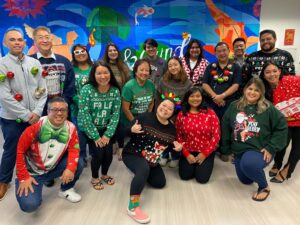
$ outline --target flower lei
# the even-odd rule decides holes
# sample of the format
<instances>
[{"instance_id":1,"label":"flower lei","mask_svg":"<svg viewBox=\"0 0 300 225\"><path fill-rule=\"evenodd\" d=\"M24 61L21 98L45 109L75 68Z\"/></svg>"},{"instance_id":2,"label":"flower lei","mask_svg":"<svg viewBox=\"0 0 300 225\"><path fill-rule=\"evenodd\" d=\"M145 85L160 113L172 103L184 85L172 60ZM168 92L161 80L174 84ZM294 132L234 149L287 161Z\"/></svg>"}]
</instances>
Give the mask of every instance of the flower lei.
<instances>
[{"instance_id":1,"label":"flower lei","mask_svg":"<svg viewBox=\"0 0 300 225\"><path fill-rule=\"evenodd\" d=\"M217 73L217 65L218 64L214 63L212 65L213 70L212 68L211 75L212 75L214 80L220 84L221 84L228 81L229 80L229 76L233 74L232 69L232 64L230 63L225 67L223 73L219 75Z\"/></svg>"},{"instance_id":2,"label":"flower lei","mask_svg":"<svg viewBox=\"0 0 300 225\"><path fill-rule=\"evenodd\" d=\"M175 104L176 109L181 109L181 102L180 98L175 95L175 94L171 92L169 93L165 92L164 94L161 94L161 98L164 99L169 98L174 99L172 100L176 103Z\"/></svg>"}]
</instances>

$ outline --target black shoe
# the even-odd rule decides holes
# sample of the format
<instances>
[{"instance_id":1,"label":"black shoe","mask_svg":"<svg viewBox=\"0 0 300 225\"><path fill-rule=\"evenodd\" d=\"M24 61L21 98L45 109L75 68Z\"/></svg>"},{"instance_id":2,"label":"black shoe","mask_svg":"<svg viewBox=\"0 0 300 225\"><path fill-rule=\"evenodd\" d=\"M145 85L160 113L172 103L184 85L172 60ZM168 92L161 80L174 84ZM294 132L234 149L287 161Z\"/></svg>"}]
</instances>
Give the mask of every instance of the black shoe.
<instances>
[{"instance_id":1,"label":"black shoe","mask_svg":"<svg viewBox=\"0 0 300 225\"><path fill-rule=\"evenodd\" d=\"M55 182L53 178L52 180L45 181L44 184L46 187L50 187L54 186Z\"/></svg>"}]
</instances>

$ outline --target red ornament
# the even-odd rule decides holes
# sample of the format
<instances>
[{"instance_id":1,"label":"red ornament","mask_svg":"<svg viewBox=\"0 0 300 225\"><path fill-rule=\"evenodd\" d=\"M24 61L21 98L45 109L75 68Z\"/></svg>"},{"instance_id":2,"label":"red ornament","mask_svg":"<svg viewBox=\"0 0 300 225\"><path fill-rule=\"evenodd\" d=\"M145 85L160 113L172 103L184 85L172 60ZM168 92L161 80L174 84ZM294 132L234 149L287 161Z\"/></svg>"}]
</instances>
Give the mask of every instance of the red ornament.
<instances>
[{"instance_id":1,"label":"red ornament","mask_svg":"<svg viewBox=\"0 0 300 225\"><path fill-rule=\"evenodd\" d=\"M48 76L48 71L47 70L43 70L42 73L43 78L44 77Z\"/></svg>"},{"instance_id":2,"label":"red ornament","mask_svg":"<svg viewBox=\"0 0 300 225\"><path fill-rule=\"evenodd\" d=\"M229 70L225 70L224 72L224 76L229 76L230 75L230 71Z\"/></svg>"},{"instance_id":3,"label":"red ornament","mask_svg":"<svg viewBox=\"0 0 300 225\"><path fill-rule=\"evenodd\" d=\"M14 97L18 102L22 101L23 100L23 96L22 95L17 93Z\"/></svg>"},{"instance_id":4,"label":"red ornament","mask_svg":"<svg viewBox=\"0 0 300 225\"><path fill-rule=\"evenodd\" d=\"M217 71L216 70L212 70L211 73L212 77L213 76L217 75Z\"/></svg>"},{"instance_id":5,"label":"red ornament","mask_svg":"<svg viewBox=\"0 0 300 225\"><path fill-rule=\"evenodd\" d=\"M14 77L14 73L10 71L8 71L6 75L8 79L13 79Z\"/></svg>"}]
</instances>

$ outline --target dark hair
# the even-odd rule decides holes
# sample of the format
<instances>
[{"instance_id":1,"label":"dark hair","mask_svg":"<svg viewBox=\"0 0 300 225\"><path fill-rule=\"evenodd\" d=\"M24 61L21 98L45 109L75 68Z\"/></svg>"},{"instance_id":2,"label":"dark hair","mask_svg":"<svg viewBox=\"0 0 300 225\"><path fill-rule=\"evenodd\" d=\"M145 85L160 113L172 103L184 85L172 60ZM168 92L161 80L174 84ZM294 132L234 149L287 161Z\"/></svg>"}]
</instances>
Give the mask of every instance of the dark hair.
<instances>
[{"instance_id":1,"label":"dark hair","mask_svg":"<svg viewBox=\"0 0 300 225\"><path fill-rule=\"evenodd\" d=\"M267 80L265 78L265 74L264 74L266 69L269 65L273 65L277 67L277 68L281 70L281 74L280 75L279 80L281 80L283 76L283 71L281 67L273 61L269 61L265 63L260 73L260 77L263 82L265 86L265 95L266 99L272 102L273 100L273 90L271 86Z\"/></svg>"},{"instance_id":2,"label":"dark hair","mask_svg":"<svg viewBox=\"0 0 300 225\"><path fill-rule=\"evenodd\" d=\"M267 34L271 34L273 38L277 39L276 38L276 34L275 31L270 29L266 29L266 30L261 31L259 35L259 37L260 39L262 35Z\"/></svg>"},{"instance_id":3,"label":"dark hair","mask_svg":"<svg viewBox=\"0 0 300 225\"><path fill-rule=\"evenodd\" d=\"M190 58L190 49L191 49L193 44L195 43L199 46L200 50L200 54L198 58L198 60L201 60L203 57L203 48L199 40L195 39L193 39L188 43L187 47L186 52L184 56L185 57L188 59Z\"/></svg>"},{"instance_id":4,"label":"dark hair","mask_svg":"<svg viewBox=\"0 0 300 225\"><path fill-rule=\"evenodd\" d=\"M119 89L120 91L120 88L112 71L108 64L101 60L100 60L96 62L95 62L91 69L90 73L89 74L89 79L87 83L88 84L90 84L96 88L98 87L98 84L96 80L95 75L97 67L101 66L105 67L109 70L110 76L110 85L115 87Z\"/></svg>"},{"instance_id":5,"label":"dark hair","mask_svg":"<svg viewBox=\"0 0 300 225\"><path fill-rule=\"evenodd\" d=\"M230 49L228 44L225 42L218 42L215 47L214 49L216 52L216 48L220 46L225 45L229 51L229 49Z\"/></svg>"},{"instance_id":6,"label":"dark hair","mask_svg":"<svg viewBox=\"0 0 300 225\"><path fill-rule=\"evenodd\" d=\"M76 61L74 52L77 47L81 48L82 49L86 50L88 57L87 62L90 67L91 65L92 67L93 63L91 59L88 51L87 50L85 45L80 44L76 44L72 47L71 51L72 57L72 62L73 66L78 67L78 62Z\"/></svg>"},{"instance_id":7,"label":"dark hair","mask_svg":"<svg viewBox=\"0 0 300 225\"><path fill-rule=\"evenodd\" d=\"M158 44L156 40L152 38L149 38L144 41L143 49L146 50L146 44L150 45L157 48L158 46Z\"/></svg>"},{"instance_id":8,"label":"dark hair","mask_svg":"<svg viewBox=\"0 0 300 225\"><path fill-rule=\"evenodd\" d=\"M236 42L244 42L242 43L246 44L246 42L244 38L243 37L239 37L237 38L233 41L232 46L234 46Z\"/></svg>"},{"instance_id":9,"label":"dark hair","mask_svg":"<svg viewBox=\"0 0 300 225\"><path fill-rule=\"evenodd\" d=\"M175 60L178 61L179 65L180 65L180 69L179 76L180 82L185 83L188 78L182 64L181 60L177 56L173 56L169 58L167 62L167 68L168 66L168 65L171 60ZM168 82L173 79L173 75L170 72L168 68L167 70L163 76L163 80L167 82Z\"/></svg>"},{"instance_id":10,"label":"dark hair","mask_svg":"<svg viewBox=\"0 0 300 225\"><path fill-rule=\"evenodd\" d=\"M202 97L202 101L200 105L199 105L197 109L198 111L202 111L206 113L207 111L207 106L204 99L204 93L203 89L197 86L193 86L186 92L182 101L182 111L184 116L186 116L188 112L189 112L191 107L190 106L188 102L189 98L193 93L198 92L200 93Z\"/></svg>"},{"instance_id":11,"label":"dark hair","mask_svg":"<svg viewBox=\"0 0 300 225\"><path fill-rule=\"evenodd\" d=\"M135 63L133 69L133 75L134 79L136 77L136 73L138 68L141 64L146 63L149 65L149 71L151 74L151 66L148 60L144 58L142 59L138 59Z\"/></svg>"},{"instance_id":12,"label":"dark hair","mask_svg":"<svg viewBox=\"0 0 300 225\"><path fill-rule=\"evenodd\" d=\"M119 49L115 43L110 42L110 43L107 44L104 55L102 60L105 62L109 64L110 60L108 53L109 47L113 47L117 50L118 54L118 56L116 60L116 65L119 71L120 71L121 79L123 84L127 81L127 77L130 77L130 73L129 69L123 61L122 62L121 55Z\"/></svg>"},{"instance_id":13,"label":"dark hair","mask_svg":"<svg viewBox=\"0 0 300 225\"><path fill-rule=\"evenodd\" d=\"M48 101L47 105L47 109L49 110L52 104L57 102L62 103L64 103L68 109L68 104L64 98L59 96L56 97L52 98Z\"/></svg>"}]
</instances>

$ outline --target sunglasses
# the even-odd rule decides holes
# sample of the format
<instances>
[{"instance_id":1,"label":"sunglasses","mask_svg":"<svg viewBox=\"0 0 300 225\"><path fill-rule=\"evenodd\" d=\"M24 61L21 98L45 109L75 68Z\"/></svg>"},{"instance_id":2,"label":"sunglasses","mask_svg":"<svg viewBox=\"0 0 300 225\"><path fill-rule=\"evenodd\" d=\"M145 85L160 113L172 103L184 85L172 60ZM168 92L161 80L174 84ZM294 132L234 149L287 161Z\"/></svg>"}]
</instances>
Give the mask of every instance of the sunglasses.
<instances>
[{"instance_id":1,"label":"sunglasses","mask_svg":"<svg viewBox=\"0 0 300 225\"><path fill-rule=\"evenodd\" d=\"M86 50L84 49L80 50L77 50L73 51L74 55L76 55L76 56L81 54L85 54L86 52Z\"/></svg>"}]
</instances>

